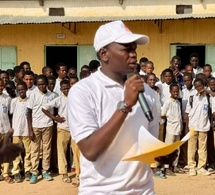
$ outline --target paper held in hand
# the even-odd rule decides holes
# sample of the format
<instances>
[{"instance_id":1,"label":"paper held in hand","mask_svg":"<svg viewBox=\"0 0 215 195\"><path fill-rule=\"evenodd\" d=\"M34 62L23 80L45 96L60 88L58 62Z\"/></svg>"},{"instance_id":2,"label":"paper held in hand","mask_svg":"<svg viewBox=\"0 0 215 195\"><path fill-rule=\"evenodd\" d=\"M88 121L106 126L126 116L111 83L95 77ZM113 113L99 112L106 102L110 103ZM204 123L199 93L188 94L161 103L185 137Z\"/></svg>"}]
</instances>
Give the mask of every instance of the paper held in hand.
<instances>
[{"instance_id":1,"label":"paper held in hand","mask_svg":"<svg viewBox=\"0 0 215 195\"><path fill-rule=\"evenodd\" d=\"M191 129L190 132L185 135L181 141L178 141L172 144L168 144L160 141L153 136L147 131L145 130L141 132L145 135L143 135L143 142L144 142L141 147L142 148L142 153L137 155L132 154L132 152L128 153L127 154L123 161L141 161L150 164L155 162L155 158L162 156L165 156L173 152L177 149L183 144L192 136L194 135L194 129Z\"/></svg>"}]
</instances>

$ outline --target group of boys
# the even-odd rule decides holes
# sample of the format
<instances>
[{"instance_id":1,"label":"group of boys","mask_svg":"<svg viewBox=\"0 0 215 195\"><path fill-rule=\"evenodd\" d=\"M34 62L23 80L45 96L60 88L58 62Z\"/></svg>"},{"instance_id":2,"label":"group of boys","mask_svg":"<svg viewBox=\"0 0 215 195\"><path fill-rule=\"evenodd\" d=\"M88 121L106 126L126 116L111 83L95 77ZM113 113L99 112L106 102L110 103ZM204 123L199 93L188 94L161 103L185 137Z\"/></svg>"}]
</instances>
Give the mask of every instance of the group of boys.
<instances>
[{"instance_id":1,"label":"group of boys","mask_svg":"<svg viewBox=\"0 0 215 195\"><path fill-rule=\"evenodd\" d=\"M17 157L13 162L12 171L9 163L4 163L1 165L2 169L0 179L10 183L17 183L22 182L22 167L24 170L24 176L26 181L30 181L31 185L37 183L40 170L40 162L42 167L42 177L48 181L54 180L50 174L50 158L57 154L57 164L58 172L62 177L62 181L66 183L72 183L73 186L78 186L80 169L79 164L79 150L76 144L71 138L67 117L67 96L70 88L79 80L77 76L77 70L74 68L70 68L67 72L67 66L63 63L57 64L55 68L58 78L56 79L53 75L53 69L47 66L43 67L41 76L34 74L31 70L30 63L24 61L20 65L6 71L0 70L0 111L0 139L2 139L11 128L14 130L12 142L24 145L25 153ZM70 143L73 154L73 166L75 166L75 171L76 177L74 182L68 174L68 166L67 149ZM81 78L88 76L98 68L99 62L95 60L91 61L91 66L83 65L81 72ZM54 145L57 145L56 151L54 151ZM12 177L11 178L10 169L12 173Z\"/></svg>"},{"instance_id":2,"label":"group of boys","mask_svg":"<svg viewBox=\"0 0 215 195\"><path fill-rule=\"evenodd\" d=\"M209 175L214 172L215 165L214 152L214 132L213 119L215 115L215 79L212 74L212 69L211 65L205 64L202 69L199 65L199 55L193 52L190 56L190 63L186 65L184 69L180 70L181 62L181 58L178 56L174 56L171 60L170 67L162 71L159 80L153 72L154 68L154 64L146 58L140 58L140 73L151 88L155 90L158 112L160 115L160 120L159 139L168 143L172 143L180 140L182 136L183 136L192 129L194 130L194 136L191 137L188 142L188 147L185 145L178 149L178 156L171 165L159 165L159 169L153 164L154 176L165 179L167 175L175 176L175 173L185 173L187 170L192 177L198 174L205 175ZM181 168L185 166L185 170Z\"/></svg>"}]
</instances>

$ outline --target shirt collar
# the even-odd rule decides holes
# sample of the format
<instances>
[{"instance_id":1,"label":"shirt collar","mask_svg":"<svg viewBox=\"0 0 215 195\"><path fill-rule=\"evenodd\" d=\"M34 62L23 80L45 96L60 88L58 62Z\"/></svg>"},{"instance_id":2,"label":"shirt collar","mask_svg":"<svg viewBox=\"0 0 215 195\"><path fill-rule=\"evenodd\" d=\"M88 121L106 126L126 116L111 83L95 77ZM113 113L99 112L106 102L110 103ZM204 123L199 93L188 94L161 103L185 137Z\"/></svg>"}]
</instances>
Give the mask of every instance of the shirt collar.
<instances>
[{"instance_id":1,"label":"shirt collar","mask_svg":"<svg viewBox=\"0 0 215 195\"><path fill-rule=\"evenodd\" d=\"M27 101L28 98L27 97L23 99L19 96L18 99L19 102L26 101Z\"/></svg>"},{"instance_id":2,"label":"shirt collar","mask_svg":"<svg viewBox=\"0 0 215 195\"><path fill-rule=\"evenodd\" d=\"M101 71L101 67L98 68L98 69L94 74L96 77L100 79L105 87L109 87L118 86L122 88L123 88L125 87L121 85L107 76L103 73Z\"/></svg>"}]
</instances>

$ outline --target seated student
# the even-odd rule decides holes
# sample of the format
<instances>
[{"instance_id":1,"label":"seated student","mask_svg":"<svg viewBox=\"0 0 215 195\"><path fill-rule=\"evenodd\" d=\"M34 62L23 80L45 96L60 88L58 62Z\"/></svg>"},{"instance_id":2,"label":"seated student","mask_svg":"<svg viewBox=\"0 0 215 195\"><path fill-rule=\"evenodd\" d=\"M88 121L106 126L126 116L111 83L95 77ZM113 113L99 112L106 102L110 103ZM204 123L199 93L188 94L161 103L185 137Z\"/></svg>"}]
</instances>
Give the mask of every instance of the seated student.
<instances>
[{"instance_id":1,"label":"seated student","mask_svg":"<svg viewBox=\"0 0 215 195\"><path fill-rule=\"evenodd\" d=\"M47 66L44 66L42 69L42 74L46 76L47 77L53 75L53 71L51 67Z\"/></svg>"},{"instance_id":2,"label":"seated student","mask_svg":"<svg viewBox=\"0 0 215 195\"><path fill-rule=\"evenodd\" d=\"M21 169L20 167L20 163L24 162L25 177L25 181L29 181L31 177L30 171L31 169L31 163L30 158L31 148L30 150L31 141L29 137L29 133L27 117L27 101L28 99L26 95L27 90L27 86L25 82L21 81L22 82L17 83L17 89L19 96L11 100L11 108L10 113L13 114L12 121L12 128L14 129L13 138L13 143L16 143L23 144L25 151L25 155L24 160L23 162L22 158L20 154L13 162L13 169L12 174L14 175L14 179L16 183L22 182L22 178L20 174Z\"/></svg>"},{"instance_id":3,"label":"seated student","mask_svg":"<svg viewBox=\"0 0 215 195\"><path fill-rule=\"evenodd\" d=\"M195 89L197 90L197 94L193 96L190 96L187 105L185 112L188 114L187 121L188 119L188 126L190 130L194 128L194 136L191 137L188 141L188 160L189 172L190 176L195 176L197 173L203 175L210 175L211 173L206 170L207 158L207 132L209 131L210 127L210 122L208 113L209 107L210 102L208 96L207 96L204 88L205 84L204 84L203 80L197 78L194 82ZM197 166L196 157L196 150L198 153L198 164Z\"/></svg>"},{"instance_id":4,"label":"seated student","mask_svg":"<svg viewBox=\"0 0 215 195\"><path fill-rule=\"evenodd\" d=\"M43 151L42 158L42 164L43 172L42 174L43 178L49 181L53 180L53 179L48 172L50 165L51 144L52 132L53 121L42 112L42 106L46 104L56 98L56 95L48 90L47 91L48 80L47 82L47 77L43 75L39 75L36 82L37 82L38 91L30 95L27 105L28 111L28 122L29 132L33 134L33 141L31 144L31 159L32 167L31 171L32 175L30 181L31 185L37 183L38 177L38 171L40 151L40 145L42 144ZM53 112L53 110L49 111Z\"/></svg>"},{"instance_id":5,"label":"seated student","mask_svg":"<svg viewBox=\"0 0 215 195\"><path fill-rule=\"evenodd\" d=\"M70 87L71 87L76 83L79 81L78 77L74 75L70 75L69 79Z\"/></svg>"},{"instance_id":6,"label":"seated student","mask_svg":"<svg viewBox=\"0 0 215 195\"><path fill-rule=\"evenodd\" d=\"M31 93L35 92L37 89L37 87L38 86L34 85L34 73L31 71L29 70L24 72L23 80L26 84L27 85L27 89L28 89L26 93L27 97L29 97Z\"/></svg>"}]
</instances>

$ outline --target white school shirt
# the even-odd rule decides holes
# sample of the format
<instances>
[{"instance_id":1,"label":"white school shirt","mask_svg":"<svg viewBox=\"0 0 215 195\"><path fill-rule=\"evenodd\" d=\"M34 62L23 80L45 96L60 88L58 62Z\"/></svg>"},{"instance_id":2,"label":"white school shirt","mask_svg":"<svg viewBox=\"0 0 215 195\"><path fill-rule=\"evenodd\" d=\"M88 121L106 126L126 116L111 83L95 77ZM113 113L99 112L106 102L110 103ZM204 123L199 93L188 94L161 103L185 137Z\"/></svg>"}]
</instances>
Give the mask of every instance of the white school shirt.
<instances>
[{"instance_id":1,"label":"white school shirt","mask_svg":"<svg viewBox=\"0 0 215 195\"><path fill-rule=\"evenodd\" d=\"M181 107L180 103L177 99L169 98L164 102L164 104L161 110L161 116L166 116L167 120L166 131L168 134L175 135L180 135L182 130L182 124Z\"/></svg>"},{"instance_id":2,"label":"white school shirt","mask_svg":"<svg viewBox=\"0 0 215 195\"><path fill-rule=\"evenodd\" d=\"M56 98L56 94L52 93L48 89L46 94L42 93L38 88L37 91L36 91L30 95L30 96L27 103L27 107L32 110L32 127L39 128L49 127L53 125L53 120L47 116L42 112L42 106L50 102L54 99ZM48 110L52 113L53 113L53 109Z\"/></svg>"},{"instance_id":3,"label":"white school shirt","mask_svg":"<svg viewBox=\"0 0 215 195\"><path fill-rule=\"evenodd\" d=\"M198 96L200 95L194 95L193 98L192 109L190 103L188 100L185 112L188 113L189 121L189 125L188 123L189 129L193 129L193 127L195 131L205 132L209 131L210 127L210 121L208 115L208 101L206 95Z\"/></svg>"},{"instance_id":4,"label":"white school shirt","mask_svg":"<svg viewBox=\"0 0 215 195\"><path fill-rule=\"evenodd\" d=\"M197 94L197 91L194 87L194 85L191 90L189 90L186 88L185 87L182 91L182 115L184 116L186 115L185 110L186 110L187 102L189 102L189 97L192 96L193 96Z\"/></svg>"},{"instance_id":5,"label":"white school shirt","mask_svg":"<svg viewBox=\"0 0 215 195\"><path fill-rule=\"evenodd\" d=\"M193 72L195 76L195 78L197 74L202 73L203 73L203 68L202 68L199 66L196 67L198 68L193 68Z\"/></svg>"},{"instance_id":6,"label":"white school shirt","mask_svg":"<svg viewBox=\"0 0 215 195\"><path fill-rule=\"evenodd\" d=\"M60 89L60 82L63 80L58 78L56 80L55 86L53 91L57 93L58 95L62 95L63 94Z\"/></svg>"},{"instance_id":7,"label":"white school shirt","mask_svg":"<svg viewBox=\"0 0 215 195\"><path fill-rule=\"evenodd\" d=\"M26 95L28 98L29 98L31 94L38 90L37 86L35 85L32 86L32 87L27 90Z\"/></svg>"},{"instance_id":8,"label":"white school shirt","mask_svg":"<svg viewBox=\"0 0 215 195\"><path fill-rule=\"evenodd\" d=\"M132 112L128 114L118 133L108 148L100 155L96 161L88 161L82 154L80 158L80 166L81 168L79 194L81 195L92 194L113 194L122 195L135 194L154 195L152 172L149 165L143 162L137 161L122 161L122 160L130 149L133 149L133 154L141 154L143 139L140 128L143 127L144 131L149 131L154 135L158 133L158 116L157 114L154 93L150 87L146 84L144 84L145 90L144 94L151 109L154 119L152 122L148 122L140 106L139 102L132 108ZM116 110L118 102L124 100L124 87L109 78L101 72L99 67L97 72L82 80L77 83L70 89L68 97L68 120L72 136L76 143L90 135L104 125L111 117Z\"/></svg>"},{"instance_id":9,"label":"white school shirt","mask_svg":"<svg viewBox=\"0 0 215 195\"><path fill-rule=\"evenodd\" d=\"M57 127L58 127L65 130L69 131L68 120L67 114L68 116L67 107L67 97L63 94L59 96L50 102L44 105L43 107L45 110L49 110L55 107L56 108L58 108L58 114L60 117L64 117L65 119L66 120L62 123L57 123Z\"/></svg>"},{"instance_id":10,"label":"white school shirt","mask_svg":"<svg viewBox=\"0 0 215 195\"><path fill-rule=\"evenodd\" d=\"M161 94L160 93L161 101L161 105L163 105L166 99L167 99L171 96L169 88L171 86L165 83L161 83L159 82L155 84L156 86L160 88Z\"/></svg>"},{"instance_id":11,"label":"white school shirt","mask_svg":"<svg viewBox=\"0 0 215 195\"><path fill-rule=\"evenodd\" d=\"M6 96L3 92L0 96L0 134L4 134L8 132L8 131L11 127L10 125L9 118L8 114L10 109L11 98L7 95Z\"/></svg>"},{"instance_id":12,"label":"white school shirt","mask_svg":"<svg viewBox=\"0 0 215 195\"><path fill-rule=\"evenodd\" d=\"M29 136L28 124L27 117L27 102L28 98L22 99L20 97L16 97L11 100L11 108L10 113L13 114L12 123L12 127L14 130L13 136Z\"/></svg>"}]
</instances>

